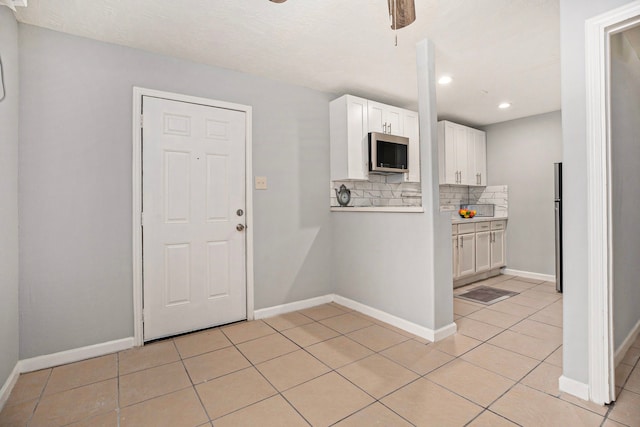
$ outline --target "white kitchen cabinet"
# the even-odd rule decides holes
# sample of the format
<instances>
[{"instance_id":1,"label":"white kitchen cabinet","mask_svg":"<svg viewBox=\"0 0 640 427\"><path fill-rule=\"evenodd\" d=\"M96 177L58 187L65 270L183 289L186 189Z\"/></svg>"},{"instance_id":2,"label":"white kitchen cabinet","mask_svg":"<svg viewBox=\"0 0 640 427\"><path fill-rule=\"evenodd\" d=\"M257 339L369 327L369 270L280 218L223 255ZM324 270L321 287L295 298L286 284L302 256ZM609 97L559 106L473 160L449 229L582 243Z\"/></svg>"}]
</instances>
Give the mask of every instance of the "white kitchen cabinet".
<instances>
[{"instance_id":1,"label":"white kitchen cabinet","mask_svg":"<svg viewBox=\"0 0 640 427\"><path fill-rule=\"evenodd\" d=\"M491 234L490 253L491 251L491 268L497 268L501 267L505 265L505 230L503 229L501 230L494 230L490 232Z\"/></svg>"},{"instance_id":2,"label":"white kitchen cabinet","mask_svg":"<svg viewBox=\"0 0 640 427\"><path fill-rule=\"evenodd\" d=\"M440 184L446 184L476 186L486 186L486 134L482 131L448 121L439 121L438 126L438 141Z\"/></svg>"},{"instance_id":3,"label":"white kitchen cabinet","mask_svg":"<svg viewBox=\"0 0 640 427\"><path fill-rule=\"evenodd\" d=\"M452 252L454 288L499 274L499 270L506 265L505 232L507 220L488 220L486 221L464 222L452 225Z\"/></svg>"},{"instance_id":4,"label":"white kitchen cabinet","mask_svg":"<svg viewBox=\"0 0 640 427\"><path fill-rule=\"evenodd\" d=\"M491 255L490 251L491 235L491 231L476 232L476 256L475 271L476 273L487 271L491 269Z\"/></svg>"},{"instance_id":5,"label":"white kitchen cabinet","mask_svg":"<svg viewBox=\"0 0 640 427\"><path fill-rule=\"evenodd\" d=\"M469 185L486 186L486 133L483 131L471 128L467 128L468 159L467 164L467 168L468 172L467 177L470 183Z\"/></svg>"},{"instance_id":6,"label":"white kitchen cabinet","mask_svg":"<svg viewBox=\"0 0 640 427\"><path fill-rule=\"evenodd\" d=\"M384 104L372 101L368 101L368 110L369 132L378 132L396 135L404 136L403 121L403 110L399 108Z\"/></svg>"},{"instance_id":7,"label":"white kitchen cabinet","mask_svg":"<svg viewBox=\"0 0 640 427\"><path fill-rule=\"evenodd\" d=\"M419 116L417 112L406 110L402 110L403 136L409 138L409 157L408 162L409 172L404 174L404 182L420 182L420 150L419 127Z\"/></svg>"},{"instance_id":8,"label":"white kitchen cabinet","mask_svg":"<svg viewBox=\"0 0 640 427\"><path fill-rule=\"evenodd\" d=\"M452 238L452 275L453 279L457 279L459 277L458 270L458 235L453 235Z\"/></svg>"},{"instance_id":9,"label":"white kitchen cabinet","mask_svg":"<svg viewBox=\"0 0 640 427\"><path fill-rule=\"evenodd\" d=\"M368 180L369 176L368 153L368 132L375 132L389 133L409 138L409 173L399 174L396 182L420 182L419 113L368 100L350 95L344 95L330 102L330 175L332 181L341 180Z\"/></svg>"},{"instance_id":10,"label":"white kitchen cabinet","mask_svg":"<svg viewBox=\"0 0 640 427\"><path fill-rule=\"evenodd\" d=\"M461 277L475 272L475 233L470 233L468 234L462 234L458 236L458 276Z\"/></svg>"},{"instance_id":11,"label":"white kitchen cabinet","mask_svg":"<svg viewBox=\"0 0 640 427\"><path fill-rule=\"evenodd\" d=\"M442 121L438 123L439 171L441 184L462 184L461 179L461 169L466 169L467 150L466 133L462 126L446 121ZM463 165L462 158L465 162Z\"/></svg>"},{"instance_id":12,"label":"white kitchen cabinet","mask_svg":"<svg viewBox=\"0 0 640 427\"><path fill-rule=\"evenodd\" d=\"M368 100L350 95L344 95L330 103L330 172L331 180L368 180Z\"/></svg>"}]
</instances>

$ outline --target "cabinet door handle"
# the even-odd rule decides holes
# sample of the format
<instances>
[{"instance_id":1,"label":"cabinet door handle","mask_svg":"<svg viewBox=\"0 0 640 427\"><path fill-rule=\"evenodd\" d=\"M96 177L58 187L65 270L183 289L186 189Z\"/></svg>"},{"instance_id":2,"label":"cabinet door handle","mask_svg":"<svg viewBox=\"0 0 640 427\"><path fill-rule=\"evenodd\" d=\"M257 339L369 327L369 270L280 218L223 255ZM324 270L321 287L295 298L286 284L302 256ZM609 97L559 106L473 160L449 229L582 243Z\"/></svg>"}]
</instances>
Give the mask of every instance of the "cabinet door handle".
<instances>
[{"instance_id":1,"label":"cabinet door handle","mask_svg":"<svg viewBox=\"0 0 640 427\"><path fill-rule=\"evenodd\" d=\"M460 242L460 247L463 248L464 246L464 237L461 237Z\"/></svg>"},{"instance_id":2,"label":"cabinet door handle","mask_svg":"<svg viewBox=\"0 0 640 427\"><path fill-rule=\"evenodd\" d=\"M388 133L391 134L392 132L392 127L390 122L388 125Z\"/></svg>"},{"instance_id":3,"label":"cabinet door handle","mask_svg":"<svg viewBox=\"0 0 640 427\"><path fill-rule=\"evenodd\" d=\"M384 123L383 124L383 133L387 133L387 126L386 122Z\"/></svg>"}]
</instances>

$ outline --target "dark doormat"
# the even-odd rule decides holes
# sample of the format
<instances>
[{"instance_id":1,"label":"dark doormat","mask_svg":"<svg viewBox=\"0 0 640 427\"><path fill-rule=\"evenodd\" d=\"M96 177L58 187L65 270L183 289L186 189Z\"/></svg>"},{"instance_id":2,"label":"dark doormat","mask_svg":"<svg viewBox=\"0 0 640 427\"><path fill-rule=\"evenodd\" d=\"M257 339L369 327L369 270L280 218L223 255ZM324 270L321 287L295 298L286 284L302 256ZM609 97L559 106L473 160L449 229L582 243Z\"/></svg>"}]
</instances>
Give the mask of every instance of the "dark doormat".
<instances>
[{"instance_id":1,"label":"dark doormat","mask_svg":"<svg viewBox=\"0 0 640 427\"><path fill-rule=\"evenodd\" d=\"M455 296L458 298L487 305L493 304L518 294L518 293L501 289L493 288L486 286L480 286L468 292Z\"/></svg>"}]
</instances>

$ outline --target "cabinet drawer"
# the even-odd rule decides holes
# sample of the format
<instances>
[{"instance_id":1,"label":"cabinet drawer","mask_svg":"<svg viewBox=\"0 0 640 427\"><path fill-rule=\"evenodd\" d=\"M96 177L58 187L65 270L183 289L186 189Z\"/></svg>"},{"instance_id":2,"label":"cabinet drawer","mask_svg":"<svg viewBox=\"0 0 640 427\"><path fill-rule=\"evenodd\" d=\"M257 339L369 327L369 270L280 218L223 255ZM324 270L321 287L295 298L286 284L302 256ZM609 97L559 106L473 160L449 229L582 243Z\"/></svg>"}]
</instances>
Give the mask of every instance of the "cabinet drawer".
<instances>
[{"instance_id":1,"label":"cabinet drawer","mask_svg":"<svg viewBox=\"0 0 640 427\"><path fill-rule=\"evenodd\" d=\"M467 223L463 224L458 224L458 234L475 233L475 224L473 223Z\"/></svg>"},{"instance_id":2,"label":"cabinet drawer","mask_svg":"<svg viewBox=\"0 0 640 427\"><path fill-rule=\"evenodd\" d=\"M491 229L491 223L487 221L488 222L479 222L475 224L475 230L476 232L480 232L487 231Z\"/></svg>"},{"instance_id":3,"label":"cabinet drawer","mask_svg":"<svg viewBox=\"0 0 640 427\"><path fill-rule=\"evenodd\" d=\"M491 228L492 230L505 229L506 227L506 220L501 220L497 221L492 221L491 224Z\"/></svg>"},{"instance_id":4,"label":"cabinet drawer","mask_svg":"<svg viewBox=\"0 0 640 427\"><path fill-rule=\"evenodd\" d=\"M452 235L457 235L458 233L458 228L457 224L452 224Z\"/></svg>"}]
</instances>

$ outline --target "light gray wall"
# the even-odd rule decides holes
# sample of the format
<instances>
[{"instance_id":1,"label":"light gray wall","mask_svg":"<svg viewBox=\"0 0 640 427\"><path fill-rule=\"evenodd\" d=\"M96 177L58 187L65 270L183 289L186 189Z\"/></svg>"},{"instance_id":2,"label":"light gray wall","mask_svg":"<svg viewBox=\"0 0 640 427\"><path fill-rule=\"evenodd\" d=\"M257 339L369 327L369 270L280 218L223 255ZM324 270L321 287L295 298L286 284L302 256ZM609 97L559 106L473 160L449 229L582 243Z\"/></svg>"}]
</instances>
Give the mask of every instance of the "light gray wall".
<instances>
[{"instance_id":1,"label":"light gray wall","mask_svg":"<svg viewBox=\"0 0 640 427\"><path fill-rule=\"evenodd\" d=\"M569 379L588 384L588 334L587 243L587 215L574 215L575 212L586 212L587 204L586 108L585 51L585 20L627 3L630 0L560 0L561 48L561 71L563 146L563 161L564 253L564 281L563 316L564 322L563 375Z\"/></svg>"},{"instance_id":2,"label":"light gray wall","mask_svg":"<svg viewBox=\"0 0 640 427\"><path fill-rule=\"evenodd\" d=\"M20 25L21 108L20 143L21 345L21 359L117 339L133 336L132 303L131 165L132 91L133 85L249 105L253 106L253 174L268 176L269 190L254 191L255 285L255 305L256 309L333 292L330 258L331 237L327 187L329 180L328 150L329 134L328 94L244 74L54 32L27 25Z\"/></svg>"},{"instance_id":3,"label":"light gray wall","mask_svg":"<svg viewBox=\"0 0 640 427\"><path fill-rule=\"evenodd\" d=\"M637 53L622 34L612 36L611 45L611 131L612 135L611 150L612 199L611 203L613 236L613 280L614 286L613 299L614 345L617 350L640 320L640 242L640 224L636 215L640 210L640 147L638 140L640 133L640 60Z\"/></svg>"},{"instance_id":4,"label":"light gray wall","mask_svg":"<svg viewBox=\"0 0 640 427\"><path fill-rule=\"evenodd\" d=\"M439 206L435 96L435 85L432 44L419 45L417 54L418 70L422 196L424 213L383 213L333 212L333 267L336 290L338 294L433 330L446 326L453 321L451 263L450 215L439 215Z\"/></svg>"},{"instance_id":5,"label":"light gray wall","mask_svg":"<svg viewBox=\"0 0 640 427\"><path fill-rule=\"evenodd\" d=\"M495 124L483 128L487 133L487 157L488 185L508 185L509 193L509 220L507 232L507 266L511 269L551 275L555 275L554 216L554 168L553 163L562 161L562 138L561 115L559 111Z\"/></svg>"},{"instance_id":6,"label":"light gray wall","mask_svg":"<svg viewBox=\"0 0 640 427\"><path fill-rule=\"evenodd\" d=\"M19 338L18 283L19 260L18 233L18 117L19 111L18 35L18 26L12 11L5 7L0 7L0 55L2 59L6 97L0 104L0 270L0 389L18 362Z\"/></svg>"}]
</instances>

